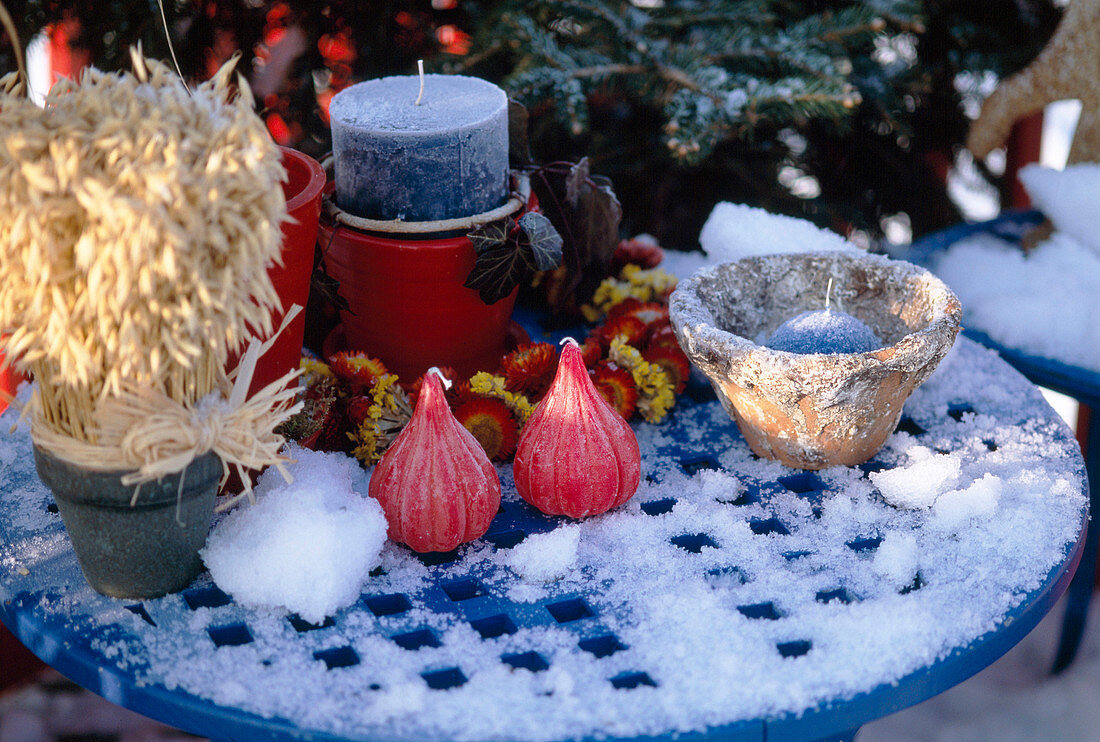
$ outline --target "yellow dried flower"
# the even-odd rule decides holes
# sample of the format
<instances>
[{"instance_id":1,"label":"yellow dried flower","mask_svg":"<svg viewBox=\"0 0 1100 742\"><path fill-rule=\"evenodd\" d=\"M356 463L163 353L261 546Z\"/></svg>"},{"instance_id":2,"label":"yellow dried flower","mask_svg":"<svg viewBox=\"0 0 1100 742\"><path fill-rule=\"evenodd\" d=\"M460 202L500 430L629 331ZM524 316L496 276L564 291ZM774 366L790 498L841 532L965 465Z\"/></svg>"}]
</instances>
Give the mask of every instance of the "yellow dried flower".
<instances>
[{"instance_id":1,"label":"yellow dried flower","mask_svg":"<svg viewBox=\"0 0 1100 742\"><path fill-rule=\"evenodd\" d=\"M676 287L678 278L659 268L644 269L634 264L627 264L622 270L617 278L610 277L603 280L593 295L591 303L581 307L581 311L589 322L596 322L613 307L627 298L633 297L643 302L650 302L660 299Z\"/></svg>"},{"instance_id":2,"label":"yellow dried flower","mask_svg":"<svg viewBox=\"0 0 1100 742\"><path fill-rule=\"evenodd\" d=\"M307 356L301 356L299 367L302 372L301 378L307 386L311 386L323 378L333 378L333 374L329 366L321 360Z\"/></svg>"},{"instance_id":3,"label":"yellow dried flower","mask_svg":"<svg viewBox=\"0 0 1100 742\"><path fill-rule=\"evenodd\" d=\"M635 293L630 294L643 301L653 301L674 289L679 280L673 275L660 268L644 269L636 264L627 264L620 273L620 278L626 281L634 288L649 292L648 296L640 296Z\"/></svg>"},{"instance_id":4,"label":"yellow dried flower","mask_svg":"<svg viewBox=\"0 0 1100 742\"><path fill-rule=\"evenodd\" d=\"M624 300L628 295L625 285L616 278L608 277L602 281L594 293L590 304L582 305L581 310L588 322L597 322L612 307Z\"/></svg>"},{"instance_id":5,"label":"yellow dried flower","mask_svg":"<svg viewBox=\"0 0 1100 742\"><path fill-rule=\"evenodd\" d=\"M376 421L368 419L363 422L355 432L347 434L357 444L352 451L352 455L365 466L370 466L376 463L381 457L386 447L382 442L380 432L376 425Z\"/></svg>"},{"instance_id":6,"label":"yellow dried flower","mask_svg":"<svg viewBox=\"0 0 1100 742\"><path fill-rule=\"evenodd\" d=\"M610 360L630 372L639 393L638 408L647 422L655 423L661 421L675 404L674 386L663 369L659 365L647 362L638 350L626 343L623 336L617 336L611 343L609 354Z\"/></svg>"},{"instance_id":7,"label":"yellow dried flower","mask_svg":"<svg viewBox=\"0 0 1100 742\"><path fill-rule=\"evenodd\" d=\"M374 465L382 456L411 418L412 409L407 397L398 383L398 376L391 374L383 374L372 387L370 395L372 402L362 423L348 436L356 445L352 452L354 456L366 466Z\"/></svg>"},{"instance_id":8,"label":"yellow dried flower","mask_svg":"<svg viewBox=\"0 0 1100 742\"><path fill-rule=\"evenodd\" d=\"M491 374L487 372L478 372L469 381L471 392L501 400L517 418L518 426L521 430L535 409L526 396L508 391L505 387L505 381L504 377Z\"/></svg>"}]
</instances>

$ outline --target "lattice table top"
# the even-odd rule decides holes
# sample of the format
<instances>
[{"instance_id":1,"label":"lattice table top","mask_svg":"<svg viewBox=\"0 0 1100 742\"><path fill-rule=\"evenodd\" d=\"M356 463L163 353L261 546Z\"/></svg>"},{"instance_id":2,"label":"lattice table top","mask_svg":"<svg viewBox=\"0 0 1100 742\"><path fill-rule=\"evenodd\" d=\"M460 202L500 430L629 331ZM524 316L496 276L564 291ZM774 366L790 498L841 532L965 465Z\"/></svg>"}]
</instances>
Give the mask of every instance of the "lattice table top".
<instances>
[{"instance_id":1,"label":"lattice table top","mask_svg":"<svg viewBox=\"0 0 1100 742\"><path fill-rule=\"evenodd\" d=\"M1087 510L1082 459L1070 433L1031 385L989 352L962 338L935 376L911 398L899 429L875 458L860 467L801 473L754 457L718 404L697 386L665 425L638 425L645 480L635 498L614 512L578 523L542 516L517 498L508 467L501 468L504 503L486 536L452 554L419 555L389 544L357 603L316 626L280 611L241 606L203 577L183 593L140 603L103 599L84 584L50 496L35 476L26 430L0 441L0 618L46 661L111 700L197 733L228 738L509 739L626 738L720 732L733 739L803 739L834 734L923 699L971 675L1022 638L1061 593L1074 564ZM913 510L891 508L879 493L880 473L912 470L912 481L927 476L929 460L947 477L909 484L942 489L934 505Z\"/></svg>"}]
</instances>

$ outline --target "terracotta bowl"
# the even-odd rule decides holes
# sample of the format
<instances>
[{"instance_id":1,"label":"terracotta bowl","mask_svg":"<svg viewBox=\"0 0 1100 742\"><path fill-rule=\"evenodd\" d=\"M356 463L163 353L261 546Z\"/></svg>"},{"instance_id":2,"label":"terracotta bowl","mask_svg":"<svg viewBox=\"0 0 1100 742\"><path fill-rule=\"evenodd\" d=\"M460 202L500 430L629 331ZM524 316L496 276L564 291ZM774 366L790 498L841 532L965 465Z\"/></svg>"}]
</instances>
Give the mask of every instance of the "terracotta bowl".
<instances>
[{"instance_id":1,"label":"terracotta bowl","mask_svg":"<svg viewBox=\"0 0 1100 742\"><path fill-rule=\"evenodd\" d=\"M758 256L706 268L680 283L670 300L670 314L679 342L693 363L704 372L754 453L796 468L813 469L862 463L874 455L895 428L908 395L927 378L950 349L958 332L961 310L958 299L945 284L929 272L910 263L862 253L822 252ZM774 350L759 344L782 323L804 311L822 309L829 278L833 278L832 301L869 326L884 343L882 348L862 353L798 354Z\"/></svg>"}]
</instances>

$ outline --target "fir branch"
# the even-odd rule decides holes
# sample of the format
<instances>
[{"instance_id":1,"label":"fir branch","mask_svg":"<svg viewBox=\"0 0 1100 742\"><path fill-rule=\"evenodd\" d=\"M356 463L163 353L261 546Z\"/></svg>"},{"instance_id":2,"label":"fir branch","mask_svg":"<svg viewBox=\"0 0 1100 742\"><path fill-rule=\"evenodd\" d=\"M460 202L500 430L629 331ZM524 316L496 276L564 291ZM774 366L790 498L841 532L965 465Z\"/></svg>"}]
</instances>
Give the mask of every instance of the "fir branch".
<instances>
[{"instance_id":1,"label":"fir branch","mask_svg":"<svg viewBox=\"0 0 1100 742\"><path fill-rule=\"evenodd\" d=\"M469 70L474 68L485 60L490 58L498 54L506 47L509 42L501 38L494 38L491 42L478 51L461 58L460 63L453 68L463 71Z\"/></svg>"},{"instance_id":2,"label":"fir branch","mask_svg":"<svg viewBox=\"0 0 1100 742\"><path fill-rule=\"evenodd\" d=\"M569 73L571 77L579 79L588 78L596 78L600 79L617 75L633 75L646 73L649 69L646 65L638 64L608 64L592 67L581 68L574 70Z\"/></svg>"},{"instance_id":3,"label":"fir branch","mask_svg":"<svg viewBox=\"0 0 1100 742\"><path fill-rule=\"evenodd\" d=\"M853 80L851 54L866 54L866 40L888 28L881 14L899 9L912 0L874 0L816 12L785 0L727 0L704 4L670 2L662 9L646 10L623 0L547 0L525 3L509 2L513 30L525 53L506 84L529 106L550 99L554 114L574 137L587 131L589 96L606 84L662 111L667 148L676 160L698 161L708 156L723 139L749 135L760 125L802 124L817 119L838 122L846 119L862 100Z\"/></svg>"},{"instance_id":4,"label":"fir branch","mask_svg":"<svg viewBox=\"0 0 1100 742\"><path fill-rule=\"evenodd\" d=\"M748 2L726 3L724 9L712 10L709 6L706 11L692 14L686 13L677 6L667 6L654 13L650 23L658 33L666 33L671 30L681 30L685 29L696 30L704 27L715 26L724 29L734 25L749 24L754 26L761 25L769 26L778 22L778 18L771 8L771 2Z\"/></svg>"},{"instance_id":5,"label":"fir branch","mask_svg":"<svg viewBox=\"0 0 1100 742\"><path fill-rule=\"evenodd\" d=\"M884 31L886 24L882 17L871 8L860 6L851 6L838 11L817 16L810 16L793 25L787 32L790 37L804 43L835 45L863 36Z\"/></svg>"},{"instance_id":6,"label":"fir branch","mask_svg":"<svg viewBox=\"0 0 1100 742\"><path fill-rule=\"evenodd\" d=\"M850 37L881 32L885 29L886 24L884 20L880 18L875 18L873 20L843 28L832 29L824 32L820 35L821 40L831 43L839 43Z\"/></svg>"}]
</instances>

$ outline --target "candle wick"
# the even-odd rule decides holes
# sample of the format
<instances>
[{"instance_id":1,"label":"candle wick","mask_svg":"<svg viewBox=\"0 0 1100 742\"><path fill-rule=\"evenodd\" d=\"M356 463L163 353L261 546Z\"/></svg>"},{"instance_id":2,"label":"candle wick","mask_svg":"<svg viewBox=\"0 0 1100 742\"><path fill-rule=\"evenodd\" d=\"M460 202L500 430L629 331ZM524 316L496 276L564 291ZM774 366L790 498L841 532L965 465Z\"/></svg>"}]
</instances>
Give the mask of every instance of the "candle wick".
<instances>
[{"instance_id":1,"label":"candle wick","mask_svg":"<svg viewBox=\"0 0 1100 742\"><path fill-rule=\"evenodd\" d=\"M826 311L830 311L830 303L831 291L833 283L832 277L830 277L828 281L826 296L825 307Z\"/></svg>"},{"instance_id":2,"label":"candle wick","mask_svg":"<svg viewBox=\"0 0 1100 742\"><path fill-rule=\"evenodd\" d=\"M425 81L424 62L421 58L417 63L419 75L419 91L418 96L414 104L418 106L422 104L421 103L424 91Z\"/></svg>"},{"instance_id":3,"label":"candle wick","mask_svg":"<svg viewBox=\"0 0 1100 742\"><path fill-rule=\"evenodd\" d=\"M426 372L425 376L433 374L437 376L441 381L445 389L449 390L451 387L453 382L447 378L439 368L433 366Z\"/></svg>"}]
</instances>

